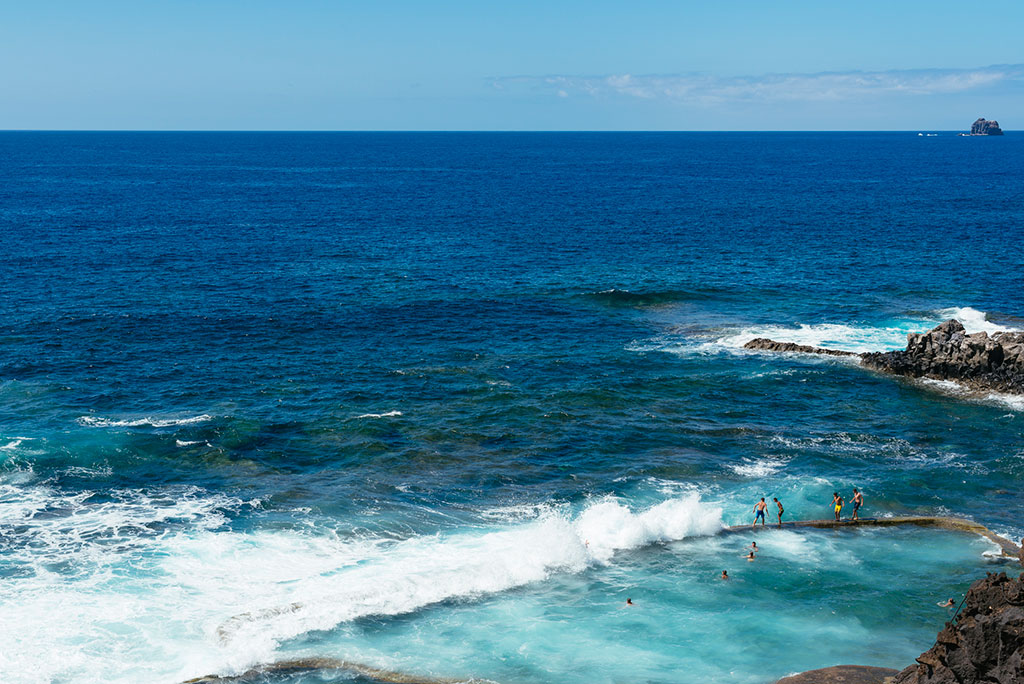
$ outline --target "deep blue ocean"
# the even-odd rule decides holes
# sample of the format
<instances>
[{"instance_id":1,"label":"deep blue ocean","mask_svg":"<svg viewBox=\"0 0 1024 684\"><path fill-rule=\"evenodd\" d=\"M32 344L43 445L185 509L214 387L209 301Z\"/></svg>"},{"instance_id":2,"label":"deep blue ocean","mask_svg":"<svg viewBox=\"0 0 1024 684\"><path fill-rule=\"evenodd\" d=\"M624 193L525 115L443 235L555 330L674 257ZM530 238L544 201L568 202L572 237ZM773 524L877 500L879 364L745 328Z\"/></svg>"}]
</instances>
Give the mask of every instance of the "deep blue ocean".
<instances>
[{"instance_id":1,"label":"deep blue ocean","mask_svg":"<svg viewBox=\"0 0 1024 684\"><path fill-rule=\"evenodd\" d=\"M1024 329L1024 134L985 139L910 133L4 133L0 137L0 680L7 683L176 682L208 674L230 675L297 658L329 658L422 677L518 684L769 682L795 671L843 663L904 667L931 644L949 613L936 605L999 565L990 543L967 534L921 529L759 532L760 557L742 558L753 535L716 535L721 526L747 523L760 496L782 499L788 519L829 517L832 492L864 491L866 515L948 514L971 518L1017 541L1024 533L1024 400L965 394L952 385L887 378L840 359L747 353L741 344L759 336L859 351L903 348L907 336L955 316L974 330ZM246 675L245 683L351 681L359 675L329 669Z\"/></svg>"}]
</instances>

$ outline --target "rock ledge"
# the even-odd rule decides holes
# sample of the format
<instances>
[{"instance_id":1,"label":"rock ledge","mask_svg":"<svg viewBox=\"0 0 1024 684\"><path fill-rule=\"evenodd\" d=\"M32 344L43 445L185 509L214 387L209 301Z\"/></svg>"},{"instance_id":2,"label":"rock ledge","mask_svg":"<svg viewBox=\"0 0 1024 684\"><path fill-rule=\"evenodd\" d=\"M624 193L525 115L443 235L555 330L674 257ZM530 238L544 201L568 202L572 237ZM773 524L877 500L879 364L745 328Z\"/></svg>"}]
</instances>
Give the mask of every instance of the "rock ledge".
<instances>
[{"instance_id":1,"label":"rock ledge","mask_svg":"<svg viewBox=\"0 0 1024 684\"><path fill-rule=\"evenodd\" d=\"M919 334L909 333L907 348L902 351L872 352L859 355L863 366L876 370L902 376L954 381L972 390L1024 395L1024 332L997 332L991 335L985 332L967 334L962 324L953 318L928 332ZM743 348L766 351L807 353L837 356L859 356L851 352L807 346L758 338L746 343Z\"/></svg>"}]
</instances>

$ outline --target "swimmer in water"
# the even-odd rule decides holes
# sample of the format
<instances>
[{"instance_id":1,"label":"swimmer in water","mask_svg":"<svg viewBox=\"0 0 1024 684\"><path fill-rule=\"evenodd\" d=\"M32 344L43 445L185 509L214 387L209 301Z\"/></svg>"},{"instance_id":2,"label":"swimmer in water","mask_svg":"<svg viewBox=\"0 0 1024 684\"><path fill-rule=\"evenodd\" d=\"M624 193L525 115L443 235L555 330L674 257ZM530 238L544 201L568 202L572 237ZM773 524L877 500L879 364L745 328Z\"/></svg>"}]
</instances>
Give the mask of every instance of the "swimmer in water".
<instances>
[{"instance_id":1,"label":"swimmer in water","mask_svg":"<svg viewBox=\"0 0 1024 684\"><path fill-rule=\"evenodd\" d=\"M759 549L756 543L756 541L753 541L750 546L749 548L754 552L759 552Z\"/></svg>"},{"instance_id":2,"label":"swimmer in water","mask_svg":"<svg viewBox=\"0 0 1024 684\"><path fill-rule=\"evenodd\" d=\"M748 555L747 554L747 559L750 563L751 562L755 560L755 556L753 551L750 551Z\"/></svg>"},{"instance_id":3,"label":"swimmer in water","mask_svg":"<svg viewBox=\"0 0 1024 684\"><path fill-rule=\"evenodd\" d=\"M953 598L949 598L946 602L941 602L937 604L940 607L948 608L952 608L955 604L954 600Z\"/></svg>"},{"instance_id":4,"label":"swimmer in water","mask_svg":"<svg viewBox=\"0 0 1024 684\"><path fill-rule=\"evenodd\" d=\"M627 598L625 606L632 607L636 605L632 602L631 598Z\"/></svg>"},{"instance_id":5,"label":"swimmer in water","mask_svg":"<svg viewBox=\"0 0 1024 684\"><path fill-rule=\"evenodd\" d=\"M721 575L721 579L723 580L727 580L730 578L729 577L726 570L723 570Z\"/></svg>"}]
</instances>

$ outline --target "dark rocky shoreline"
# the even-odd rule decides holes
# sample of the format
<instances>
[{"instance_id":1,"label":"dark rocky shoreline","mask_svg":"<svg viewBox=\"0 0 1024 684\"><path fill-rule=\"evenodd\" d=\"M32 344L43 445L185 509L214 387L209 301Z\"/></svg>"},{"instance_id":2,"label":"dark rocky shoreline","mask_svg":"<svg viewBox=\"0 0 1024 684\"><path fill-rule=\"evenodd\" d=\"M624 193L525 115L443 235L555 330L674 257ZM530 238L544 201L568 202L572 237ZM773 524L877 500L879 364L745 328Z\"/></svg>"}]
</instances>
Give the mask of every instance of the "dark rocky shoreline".
<instances>
[{"instance_id":1,"label":"dark rocky shoreline","mask_svg":"<svg viewBox=\"0 0 1024 684\"><path fill-rule=\"evenodd\" d=\"M1017 578L1008 577L1006 573L991 573L971 585L956 616L938 634L935 644L916 659L916 663L899 672L875 667L846 665L813 670L779 680L778 684L1021 684L1024 680L1024 572Z\"/></svg>"},{"instance_id":2,"label":"dark rocky shoreline","mask_svg":"<svg viewBox=\"0 0 1024 684\"><path fill-rule=\"evenodd\" d=\"M857 355L847 351L819 348L758 338L747 343L743 348L766 351L806 353L839 356L859 356L863 366L883 372L907 377L954 381L972 391L995 392L1024 396L1024 332L998 332L991 335L985 332L967 334L962 324L954 318L925 333L908 335L908 344L904 351L872 352Z\"/></svg>"}]
</instances>

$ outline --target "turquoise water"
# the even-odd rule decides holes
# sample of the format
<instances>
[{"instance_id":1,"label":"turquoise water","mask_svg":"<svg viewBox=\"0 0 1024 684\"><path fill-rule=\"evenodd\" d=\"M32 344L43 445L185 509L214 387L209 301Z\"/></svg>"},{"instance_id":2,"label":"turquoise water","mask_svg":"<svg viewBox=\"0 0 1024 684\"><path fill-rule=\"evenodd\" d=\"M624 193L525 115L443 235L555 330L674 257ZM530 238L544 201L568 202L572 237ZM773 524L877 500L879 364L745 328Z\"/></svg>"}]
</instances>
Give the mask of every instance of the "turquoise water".
<instances>
[{"instance_id":1,"label":"turquoise water","mask_svg":"<svg viewBox=\"0 0 1024 684\"><path fill-rule=\"evenodd\" d=\"M971 330L1024 329L1019 241L1024 191L1019 139L916 138L901 134L0 134L0 216L6 241L0 272L0 676L3 682L173 682L311 655L415 674L502 682L770 682L789 672L847 662L902 667L928 647L950 613L935 606L998 564L991 544L973 535L926 529L765 531L754 563L743 558L750 534L719 535L722 526L748 523L758 497L780 497L790 519L828 517L832 491L863 490L867 516L958 514L1019 540L1024 474L1024 402L1007 396L967 396L952 386L881 377L842 359L747 353L742 343L759 336L858 351L901 348L907 336L955 316ZM260 683L347 681L346 673L254 675Z\"/></svg>"}]
</instances>

